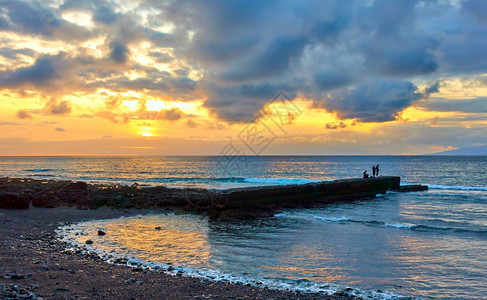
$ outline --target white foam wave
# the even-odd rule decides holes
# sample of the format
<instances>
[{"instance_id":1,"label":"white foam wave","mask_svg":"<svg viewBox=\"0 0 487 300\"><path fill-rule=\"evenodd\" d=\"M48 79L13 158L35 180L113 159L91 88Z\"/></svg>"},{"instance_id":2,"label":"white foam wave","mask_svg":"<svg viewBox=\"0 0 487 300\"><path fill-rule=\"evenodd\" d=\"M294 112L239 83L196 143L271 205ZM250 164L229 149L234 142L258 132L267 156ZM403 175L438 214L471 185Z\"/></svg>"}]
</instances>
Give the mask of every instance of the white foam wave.
<instances>
[{"instance_id":1,"label":"white foam wave","mask_svg":"<svg viewBox=\"0 0 487 300\"><path fill-rule=\"evenodd\" d=\"M429 189L448 190L469 191L487 191L487 187L481 187L483 186L478 187L472 186L454 186L442 185L428 184Z\"/></svg>"},{"instance_id":2,"label":"white foam wave","mask_svg":"<svg viewBox=\"0 0 487 300\"><path fill-rule=\"evenodd\" d=\"M275 214L274 213L274 217L284 217L289 215L289 212L284 212Z\"/></svg>"},{"instance_id":3,"label":"white foam wave","mask_svg":"<svg viewBox=\"0 0 487 300\"><path fill-rule=\"evenodd\" d=\"M404 228L408 229L415 228L418 226L414 224L400 224L388 223L384 223L385 227L386 226L397 228Z\"/></svg>"},{"instance_id":4,"label":"white foam wave","mask_svg":"<svg viewBox=\"0 0 487 300\"><path fill-rule=\"evenodd\" d=\"M271 185L283 185L302 184L325 181L323 180L319 180L300 178L253 178L245 177L243 181L249 183L253 183Z\"/></svg>"},{"instance_id":5,"label":"white foam wave","mask_svg":"<svg viewBox=\"0 0 487 300\"><path fill-rule=\"evenodd\" d=\"M313 216L313 218L324 221L335 222L343 222L352 221L352 220L348 218L341 216L343 217L327 217L317 216Z\"/></svg>"}]
</instances>

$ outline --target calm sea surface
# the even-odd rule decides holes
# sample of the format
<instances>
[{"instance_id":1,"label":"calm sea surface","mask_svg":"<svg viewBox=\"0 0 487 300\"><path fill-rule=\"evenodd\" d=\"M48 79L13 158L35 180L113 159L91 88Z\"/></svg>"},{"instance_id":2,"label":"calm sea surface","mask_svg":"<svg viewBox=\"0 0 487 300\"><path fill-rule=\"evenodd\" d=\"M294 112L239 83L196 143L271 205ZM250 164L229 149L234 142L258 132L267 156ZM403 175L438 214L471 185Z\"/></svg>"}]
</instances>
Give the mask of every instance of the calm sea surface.
<instances>
[{"instance_id":1,"label":"calm sea surface","mask_svg":"<svg viewBox=\"0 0 487 300\"><path fill-rule=\"evenodd\" d=\"M186 187L226 188L230 187L300 183L341 178L360 177L365 168L371 173L372 164L380 164L381 175L400 175L404 184L420 183L430 185L430 190L426 192L380 195L374 200L331 205L320 209L286 210L269 219L230 224L212 223L202 216L167 214L83 223L64 228L63 233L66 239L76 243L83 243L88 237L94 240L93 250L131 258L135 261L154 266L166 267L170 264L177 270L192 276L206 276L220 280L235 280L274 287L329 292L352 287L357 294L379 298L393 298L402 295L417 298L460 299L482 299L487 292L487 157L401 156L264 156L243 158L183 157L0 157L0 176L82 180L93 182L159 185ZM98 229L107 231L108 235L101 237L95 235Z\"/></svg>"}]
</instances>

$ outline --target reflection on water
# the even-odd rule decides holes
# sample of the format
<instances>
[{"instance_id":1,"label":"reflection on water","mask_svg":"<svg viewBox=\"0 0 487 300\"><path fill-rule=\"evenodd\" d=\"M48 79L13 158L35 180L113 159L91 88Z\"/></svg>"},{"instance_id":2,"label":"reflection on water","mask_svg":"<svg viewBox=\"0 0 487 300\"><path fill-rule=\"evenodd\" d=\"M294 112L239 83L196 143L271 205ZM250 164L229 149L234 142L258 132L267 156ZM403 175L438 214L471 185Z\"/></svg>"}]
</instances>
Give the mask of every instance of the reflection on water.
<instances>
[{"instance_id":1,"label":"reflection on water","mask_svg":"<svg viewBox=\"0 0 487 300\"><path fill-rule=\"evenodd\" d=\"M468 298L474 299L487 293L487 288L481 284L487 275L487 236L482 232L443 230L427 227L420 230L400 224L409 224L430 218L437 217L437 208L428 208L428 193L418 194L410 201L411 194L391 194L379 200L336 205L321 209L295 210L276 218L238 223L212 223L203 217L195 215L160 215L95 222L81 223L79 229L87 235L75 235L73 231L70 236L82 244L88 236L94 240L97 247L128 254L144 261L168 263L200 270L217 270L240 277L262 280L270 279L308 288L311 283L326 285L330 283L367 290L386 290L405 295L414 295L420 297L435 297L443 299ZM98 238L96 230L104 230L108 234ZM473 228L469 222L464 228ZM404 201L413 203L407 206Z\"/></svg>"},{"instance_id":2,"label":"reflection on water","mask_svg":"<svg viewBox=\"0 0 487 300\"><path fill-rule=\"evenodd\" d=\"M211 257L210 250L210 246L207 234L208 227L205 219L201 219L196 217L187 217L183 216L179 217L149 216L150 217L125 218L110 222L96 222L91 226L83 227L83 230L88 236L93 237L95 243L104 250L109 251L116 249L133 252L136 257L142 260L165 263L168 262L173 262L190 267L199 267L207 265ZM77 241L83 243L86 239L86 235L77 235ZM96 235L98 230L103 230L109 234L100 237Z\"/></svg>"}]
</instances>

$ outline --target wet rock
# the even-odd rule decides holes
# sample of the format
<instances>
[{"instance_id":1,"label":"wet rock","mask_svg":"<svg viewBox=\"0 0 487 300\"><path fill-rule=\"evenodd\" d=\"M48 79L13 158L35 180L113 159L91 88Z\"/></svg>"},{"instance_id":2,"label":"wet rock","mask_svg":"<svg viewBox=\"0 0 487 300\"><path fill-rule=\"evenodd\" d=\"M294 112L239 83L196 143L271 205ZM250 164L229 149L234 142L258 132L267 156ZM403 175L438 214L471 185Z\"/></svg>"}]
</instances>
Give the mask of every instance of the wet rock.
<instances>
[{"instance_id":1,"label":"wet rock","mask_svg":"<svg viewBox=\"0 0 487 300\"><path fill-rule=\"evenodd\" d=\"M162 227L159 226L155 227L155 230L161 230L161 228Z\"/></svg>"},{"instance_id":2,"label":"wet rock","mask_svg":"<svg viewBox=\"0 0 487 300\"><path fill-rule=\"evenodd\" d=\"M86 240L85 243L89 245L93 244L94 242L93 241L89 239L90 240Z\"/></svg>"},{"instance_id":3,"label":"wet rock","mask_svg":"<svg viewBox=\"0 0 487 300\"><path fill-rule=\"evenodd\" d=\"M169 266L167 269L167 271L173 271L174 269L174 267L173 266Z\"/></svg>"},{"instance_id":4,"label":"wet rock","mask_svg":"<svg viewBox=\"0 0 487 300\"><path fill-rule=\"evenodd\" d=\"M138 267L137 268L133 268L132 271L133 272L141 272L144 270L142 268Z\"/></svg>"},{"instance_id":5,"label":"wet rock","mask_svg":"<svg viewBox=\"0 0 487 300\"><path fill-rule=\"evenodd\" d=\"M103 230L98 230L98 234L99 236L103 236L106 235L106 232L102 231Z\"/></svg>"}]
</instances>

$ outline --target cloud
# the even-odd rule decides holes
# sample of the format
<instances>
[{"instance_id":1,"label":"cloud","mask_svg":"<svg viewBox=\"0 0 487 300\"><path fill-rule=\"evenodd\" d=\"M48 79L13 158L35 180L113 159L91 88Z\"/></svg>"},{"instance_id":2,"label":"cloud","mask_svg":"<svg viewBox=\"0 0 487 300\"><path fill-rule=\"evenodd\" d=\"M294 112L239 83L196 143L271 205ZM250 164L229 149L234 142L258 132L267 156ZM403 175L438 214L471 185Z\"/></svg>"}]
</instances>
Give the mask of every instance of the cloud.
<instances>
[{"instance_id":1,"label":"cloud","mask_svg":"<svg viewBox=\"0 0 487 300\"><path fill-rule=\"evenodd\" d=\"M421 93L415 85L410 82L404 81L378 80L365 84L361 85L353 89L344 89L329 94L324 101L316 103L318 105L336 113L341 119L357 119L363 122L382 122L391 121L396 119L396 114L415 103L416 101L429 97L429 92ZM435 90L433 87L427 90L430 91Z\"/></svg>"},{"instance_id":2,"label":"cloud","mask_svg":"<svg viewBox=\"0 0 487 300\"><path fill-rule=\"evenodd\" d=\"M57 127L53 130L60 132L64 132L67 131L63 128Z\"/></svg>"},{"instance_id":3,"label":"cloud","mask_svg":"<svg viewBox=\"0 0 487 300\"><path fill-rule=\"evenodd\" d=\"M109 6L105 5L100 5L96 10L93 15L93 20L101 22L107 25L110 25L116 22L118 15Z\"/></svg>"},{"instance_id":4,"label":"cloud","mask_svg":"<svg viewBox=\"0 0 487 300\"><path fill-rule=\"evenodd\" d=\"M69 101L65 101L57 102L57 100L53 99L52 99L44 106L43 110L45 114L50 115L63 115L68 114L71 112L72 108L71 109L71 104Z\"/></svg>"},{"instance_id":5,"label":"cloud","mask_svg":"<svg viewBox=\"0 0 487 300\"><path fill-rule=\"evenodd\" d=\"M188 119L185 123L186 126L190 128L194 128L198 127L198 122L197 124L194 120Z\"/></svg>"},{"instance_id":6,"label":"cloud","mask_svg":"<svg viewBox=\"0 0 487 300\"><path fill-rule=\"evenodd\" d=\"M15 126L20 124L17 123L4 121L0 121L0 126Z\"/></svg>"},{"instance_id":7,"label":"cloud","mask_svg":"<svg viewBox=\"0 0 487 300\"><path fill-rule=\"evenodd\" d=\"M121 63L126 62L127 58L129 54L129 50L128 48L125 44L120 41L114 41L109 44L110 49L110 59L114 61L114 62Z\"/></svg>"},{"instance_id":8,"label":"cloud","mask_svg":"<svg viewBox=\"0 0 487 300\"><path fill-rule=\"evenodd\" d=\"M332 123L328 123L325 125L325 129L333 129L346 128L347 126L347 124L343 122L339 121L341 122Z\"/></svg>"},{"instance_id":9,"label":"cloud","mask_svg":"<svg viewBox=\"0 0 487 300\"><path fill-rule=\"evenodd\" d=\"M184 115L182 111L180 109L176 108L174 108L167 110L163 111L163 115L165 120L174 121L180 119Z\"/></svg>"},{"instance_id":10,"label":"cloud","mask_svg":"<svg viewBox=\"0 0 487 300\"><path fill-rule=\"evenodd\" d=\"M451 100L453 99L435 98L431 99L425 102L421 102L420 106L425 109L429 111L450 112L476 113L487 113L487 97L479 97L472 99L459 99Z\"/></svg>"},{"instance_id":11,"label":"cloud","mask_svg":"<svg viewBox=\"0 0 487 300\"><path fill-rule=\"evenodd\" d=\"M428 81L468 74L484 74L487 69L487 5L476 0L453 1L386 0L364 1L312 0L300 1L284 0L276 2L252 0L157 1L147 0L122 2L108 1L66 0L60 5L47 1L0 0L0 30L14 33L24 39L33 37L49 51L34 53L32 49L16 48L15 41L0 40L0 53L8 63L0 70L0 89L37 89L50 96L80 92L89 93L103 88L115 93L123 93L130 90L152 96L187 100L202 99L213 116L228 122L249 122L281 89L292 96L310 99L319 107L336 112L339 117L380 122L392 120L399 111L432 93L434 85L431 91L419 92L416 87ZM64 12L82 12L91 17L90 26L80 26L65 19ZM30 65L10 63L25 56L34 58ZM370 92L375 98L360 93Z\"/></svg>"},{"instance_id":12,"label":"cloud","mask_svg":"<svg viewBox=\"0 0 487 300\"><path fill-rule=\"evenodd\" d=\"M16 60L21 58L19 57L23 55L27 56L32 57L34 56L36 52L34 50L26 48L16 49L12 49L7 47L4 47L0 48L0 55L8 59Z\"/></svg>"},{"instance_id":13,"label":"cloud","mask_svg":"<svg viewBox=\"0 0 487 300\"><path fill-rule=\"evenodd\" d=\"M31 119L33 118L31 114L28 111L24 110L20 109L22 110L19 110L16 114L17 118L22 119Z\"/></svg>"},{"instance_id":14,"label":"cloud","mask_svg":"<svg viewBox=\"0 0 487 300\"><path fill-rule=\"evenodd\" d=\"M46 55L37 59L34 64L28 67L22 67L12 71L0 71L0 87L16 87L24 84L41 85L62 76L58 71L57 66L61 55L55 56Z\"/></svg>"},{"instance_id":15,"label":"cloud","mask_svg":"<svg viewBox=\"0 0 487 300\"><path fill-rule=\"evenodd\" d=\"M55 10L41 2L32 1L26 2L18 0L0 0L0 6L5 12L6 18L0 15L0 29L31 35L59 38L66 40L74 40L85 39L91 36L90 32L84 28L68 22L59 17Z\"/></svg>"}]
</instances>

